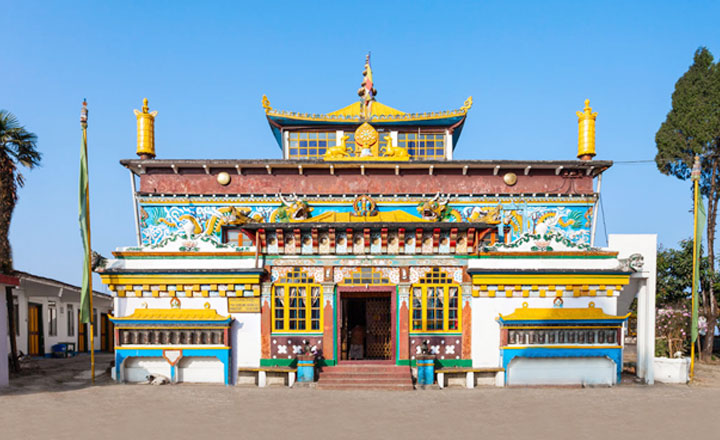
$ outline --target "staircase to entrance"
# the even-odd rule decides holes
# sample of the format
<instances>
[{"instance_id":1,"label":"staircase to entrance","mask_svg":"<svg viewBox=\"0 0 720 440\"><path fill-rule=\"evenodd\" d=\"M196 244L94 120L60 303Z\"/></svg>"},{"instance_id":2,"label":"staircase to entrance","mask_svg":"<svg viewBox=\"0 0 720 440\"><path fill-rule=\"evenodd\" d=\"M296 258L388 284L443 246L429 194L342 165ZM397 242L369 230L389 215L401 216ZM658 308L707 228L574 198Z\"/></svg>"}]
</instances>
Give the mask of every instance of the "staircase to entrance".
<instances>
[{"instance_id":1,"label":"staircase to entrance","mask_svg":"<svg viewBox=\"0 0 720 440\"><path fill-rule=\"evenodd\" d=\"M364 362L343 362L336 366L324 367L319 376L317 384L317 389L356 390L390 390L407 391L414 390L411 372L409 366L398 366L385 362L380 363Z\"/></svg>"}]
</instances>

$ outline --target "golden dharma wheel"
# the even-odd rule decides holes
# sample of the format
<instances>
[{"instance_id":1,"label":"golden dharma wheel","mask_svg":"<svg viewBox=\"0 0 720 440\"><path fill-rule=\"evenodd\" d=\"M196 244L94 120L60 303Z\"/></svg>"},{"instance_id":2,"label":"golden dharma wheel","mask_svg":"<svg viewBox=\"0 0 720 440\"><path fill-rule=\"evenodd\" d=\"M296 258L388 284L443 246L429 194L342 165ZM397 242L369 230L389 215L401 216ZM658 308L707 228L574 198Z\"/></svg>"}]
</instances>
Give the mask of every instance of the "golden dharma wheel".
<instances>
[{"instance_id":1,"label":"golden dharma wheel","mask_svg":"<svg viewBox=\"0 0 720 440\"><path fill-rule=\"evenodd\" d=\"M355 140L357 144L366 147L372 146L378 142L379 136L378 132L369 123L365 122L355 131Z\"/></svg>"}]
</instances>

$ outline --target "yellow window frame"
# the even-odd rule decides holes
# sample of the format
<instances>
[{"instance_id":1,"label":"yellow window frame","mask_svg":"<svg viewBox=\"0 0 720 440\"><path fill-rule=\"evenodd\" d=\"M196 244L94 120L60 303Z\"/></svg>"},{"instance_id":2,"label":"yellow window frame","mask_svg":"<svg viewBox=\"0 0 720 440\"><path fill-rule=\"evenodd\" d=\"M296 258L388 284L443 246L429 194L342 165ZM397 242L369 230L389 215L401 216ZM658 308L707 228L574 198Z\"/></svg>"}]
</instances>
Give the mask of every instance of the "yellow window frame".
<instances>
[{"instance_id":1,"label":"yellow window frame","mask_svg":"<svg viewBox=\"0 0 720 440\"><path fill-rule=\"evenodd\" d=\"M323 297L322 286L318 283L314 283L314 279L297 270L295 270L286 277L273 285L271 302L272 332L285 332L298 333L319 332L323 331L324 316ZM313 319L312 314L314 308L312 304L314 288L317 292L318 305L315 309L319 311L318 326L317 330L312 328ZM295 296L295 298L304 298L305 303L304 306L291 306L291 291L299 292L304 289L304 294ZM278 289L282 289L282 325L280 329L277 326L279 320L277 310ZM296 328L291 330L291 320L297 322L304 322L305 329ZM298 314L304 310L304 318L290 318L290 310L295 310Z\"/></svg>"},{"instance_id":2,"label":"yellow window frame","mask_svg":"<svg viewBox=\"0 0 720 440\"><path fill-rule=\"evenodd\" d=\"M409 302L410 324L410 332L417 333L462 333L462 294L460 285L452 282L450 278L444 272L434 269L417 283L411 286ZM442 288L442 300L443 322L442 329L428 329L428 291L433 288L435 292ZM449 329L450 318L449 317L451 309L450 305L451 295L450 293L453 288L456 292L456 298L457 304L455 308L457 325L457 329ZM420 306L421 328L416 330L414 314L417 309L415 305L416 289L420 289Z\"/></svg>"}]
</instances>

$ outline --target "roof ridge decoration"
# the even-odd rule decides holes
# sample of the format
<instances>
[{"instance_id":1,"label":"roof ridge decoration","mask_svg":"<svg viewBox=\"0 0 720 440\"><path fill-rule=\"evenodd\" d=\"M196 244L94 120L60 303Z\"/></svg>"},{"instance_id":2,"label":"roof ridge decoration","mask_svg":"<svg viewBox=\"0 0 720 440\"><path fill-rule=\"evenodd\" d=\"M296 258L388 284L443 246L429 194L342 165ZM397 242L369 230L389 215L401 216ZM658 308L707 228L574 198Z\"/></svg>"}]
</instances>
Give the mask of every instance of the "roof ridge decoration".
<instances>
[{"instance_id":1,"label":"roof ridge decoration","mask_svg":"<svg viewBox=\"0 0 720 440\"><path fill-rule=\"evenodd\" d=\"M156 252L159 250L165 252L185 252L189 253L204 252L238 252L247 251L248 248L239 247L232 244L224 244L217 240L214 236L203 233L193 233L186 230L179 230L161 241L159 243L133 247L123 247L118 250L125 251Z\"/></svg>"},{"instance_id":2,"label":"roof ridge decoration","mask_svg":"<svg viewBox=\"0 0 720 440\"><path fill-rule=\"evenodd\" d=\"M370 53L367 54L363 74L363 80L360 89L358 90L358 94L361 98L362 102L362 116L364 120L369 120L372 115L372 105L375 101L375 96L377 95L377 91L374 87L371 65L370 64Z\"/></svg>"},{"instance_id":3,"label":"roof ridge decoration","mask_svg":"<svg viewBox=\"0 0 720 440\"><path fill-rule=\"evenodd\" d=\"M483 252L513 251L516 252L545 252L568 251L594 251L599 249L583 243L575 243L562 234L553 231L549 231L544 233L525 233L512 243L509 244L499 243L493 246L484 247Z\"/></svg>"}]
</instances>

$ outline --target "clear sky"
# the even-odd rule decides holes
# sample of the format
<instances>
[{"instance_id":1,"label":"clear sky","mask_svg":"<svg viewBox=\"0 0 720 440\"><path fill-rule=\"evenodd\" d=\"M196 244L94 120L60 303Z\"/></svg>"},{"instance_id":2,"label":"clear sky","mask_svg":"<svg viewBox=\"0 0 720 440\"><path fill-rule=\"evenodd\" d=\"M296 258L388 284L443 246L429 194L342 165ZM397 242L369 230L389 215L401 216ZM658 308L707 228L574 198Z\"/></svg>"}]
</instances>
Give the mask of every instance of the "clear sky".
<instances>
[{"instance_id":1,"label":"clear sky","mask_svg":"<svg viewBox=\"0 0 720 440\"><path fill-rule=\"evenodd\" d=\"M266 93L275 108L313 113L331 112L356 100L365 54L370 50L379 101L404 111L417 112L457 109L470 94L475 100L456 150L457 159L574 159L577 151L577 112L587 97L597 113L597 159L622 161L654 159L654 136L669 109L675 81L686 71L698 46L705 46L720 57L719 4L715 2L638 1L604 2L504 2L247 2L148 1L98 2L43 2L0 0L3 48L0 54L0 108L12 111L28 129L38 134L43 160L41 168L26 172L27 184L20 192L11 230L16 268L76 284L81 280L82 252L77 216L77 190L80 141L79 113L83 97L89 101L90 192L93 247L107 257L115 247L135 244L129 176L118 160L135 157L136 122L132 110L141 107L143 97L149 98L151 110L159 110L155 133L158 158L280 158L280 154L261 108L261 96ZM604 214L608 233L657 233L661 244L670 247L691 234L690 184L659 174L654 164L617 164L604 174L603 186ZM606 244L601 215L597 244Z\"/></svg>"}]
</instances>

